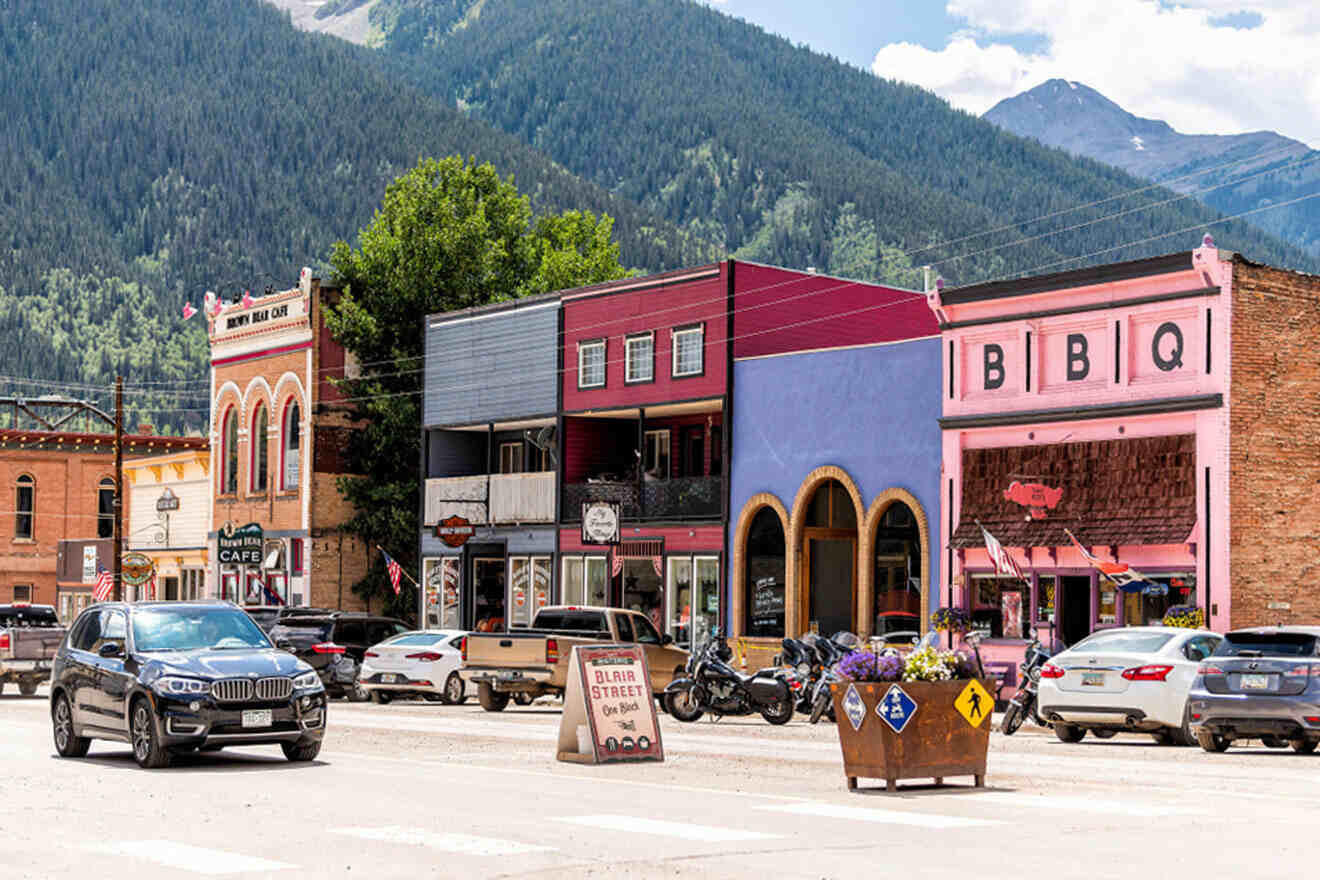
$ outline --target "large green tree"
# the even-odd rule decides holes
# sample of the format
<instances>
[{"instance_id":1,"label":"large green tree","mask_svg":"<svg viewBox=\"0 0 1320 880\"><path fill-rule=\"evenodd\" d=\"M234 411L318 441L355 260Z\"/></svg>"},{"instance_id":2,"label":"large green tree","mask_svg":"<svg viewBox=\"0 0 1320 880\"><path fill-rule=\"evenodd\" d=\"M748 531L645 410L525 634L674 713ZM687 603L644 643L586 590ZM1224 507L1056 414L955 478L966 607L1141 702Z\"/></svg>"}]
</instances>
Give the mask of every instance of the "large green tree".
<instances>
[{"instance_id":1,"label":"large green tree","mask_svg":"<svg viewBox=\"0 0 1320 880\"><path fill-rule=\"evenodd\" d=\"M353 590L370 601L382 597L384 611L412 620L418 594L410 584L395 597L376 546L381 546L415 576L419 532L418 505L422 476L418 466L425 315L475 306L626 276L612 235L613 219L580 210L534 217L527 198L518 192L511 177L503 180L491 165L455 157L425 160L387 187L384 200L371 222L360 231L358 247L337 241L330 260L344 294L326 313L329 330L361 366L359 375L338 380L363 427L352 435L349 453L352 476L339 479L339 490L357 511L345 527L373 549L373 565Z\"/></svg>"}]
</instances>

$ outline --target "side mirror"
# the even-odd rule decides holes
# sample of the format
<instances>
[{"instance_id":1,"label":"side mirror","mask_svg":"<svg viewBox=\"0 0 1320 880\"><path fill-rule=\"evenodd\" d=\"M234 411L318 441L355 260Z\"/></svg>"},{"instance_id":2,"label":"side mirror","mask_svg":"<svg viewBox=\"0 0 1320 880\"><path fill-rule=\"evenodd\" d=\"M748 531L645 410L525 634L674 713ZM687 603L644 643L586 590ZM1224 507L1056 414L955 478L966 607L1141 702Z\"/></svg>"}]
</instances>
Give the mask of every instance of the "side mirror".
<instances>
[{"instance_id":1,"label":"side mirror","mask_svg":"<svg viewBox=\"0 0 1320 880\"><path fill-rule=\"evenodd\" d=\"M98 652L99 656L106 658L121 657L124 655L124 650L121 644L114 642L108 642L101 645Z\"/></svg>"},{"instance_id":2,"label":"side mirror","mask_svg":"<svg viewBox=\"0 0 1320 880\"><path fill-rule=\"evenodd\" d=\"M666 633L661 636L661 645L666 646L674 643L674 637L670 634Z\"/></svg>"}]
</instances>

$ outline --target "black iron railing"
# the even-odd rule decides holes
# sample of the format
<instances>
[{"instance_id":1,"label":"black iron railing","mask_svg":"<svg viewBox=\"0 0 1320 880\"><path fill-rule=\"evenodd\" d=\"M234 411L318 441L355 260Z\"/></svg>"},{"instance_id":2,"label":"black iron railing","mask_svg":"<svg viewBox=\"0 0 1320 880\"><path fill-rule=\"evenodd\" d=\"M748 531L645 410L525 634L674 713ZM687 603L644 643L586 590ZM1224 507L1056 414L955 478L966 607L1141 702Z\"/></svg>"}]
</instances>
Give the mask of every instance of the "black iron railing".
<instances>
[{"instance_id":1,"label":"black iron railing","mask_svg":"<svg viewBox=\"0 0 1320 880\"><path fill-rule=\"evenodd\" d=\"M611 501L619 504L621 517L625 519L718 519L723 511L723 477L692 477L666 480L647 480L639 487L636 482L594 482L565 484L563 517L566 522L580 522L582 503L590 501Z\"/></svg>"}]
</instances>

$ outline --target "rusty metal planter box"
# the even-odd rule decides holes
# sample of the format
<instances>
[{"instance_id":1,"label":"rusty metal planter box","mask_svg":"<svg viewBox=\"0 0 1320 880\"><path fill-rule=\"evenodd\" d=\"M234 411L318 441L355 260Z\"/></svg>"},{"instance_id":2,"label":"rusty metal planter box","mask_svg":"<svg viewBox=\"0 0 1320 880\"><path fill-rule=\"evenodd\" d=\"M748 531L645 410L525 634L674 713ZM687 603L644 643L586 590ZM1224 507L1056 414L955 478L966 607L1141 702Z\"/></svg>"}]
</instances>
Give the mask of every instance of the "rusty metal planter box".
<instances>
[{"instance_id":1,"label":"rusty metal planter box","mask_svg":"<svg viewBox=\"0 0 1320 880\"><path fill-rule=\"evenodd\" d=\"M859 778L885 779L887 791L895 791L899 779L930 778L940 785L946 776L973 776L977 787L984 787L991 721L988 709L979 724L974 726L955 708L955 701L968 684L968 679L944 682L900 682L900 687L918 707L900 733L896 733L876 712L876 707L894 682L843 682L832 686L835 712L845 772L850 790L856 790ZM855 686L865 709L862 723L856 731L848 719L843 701L850 685ZM993 681L983 680L981 684L993 694Z\"/></svg>"}]
</instances>

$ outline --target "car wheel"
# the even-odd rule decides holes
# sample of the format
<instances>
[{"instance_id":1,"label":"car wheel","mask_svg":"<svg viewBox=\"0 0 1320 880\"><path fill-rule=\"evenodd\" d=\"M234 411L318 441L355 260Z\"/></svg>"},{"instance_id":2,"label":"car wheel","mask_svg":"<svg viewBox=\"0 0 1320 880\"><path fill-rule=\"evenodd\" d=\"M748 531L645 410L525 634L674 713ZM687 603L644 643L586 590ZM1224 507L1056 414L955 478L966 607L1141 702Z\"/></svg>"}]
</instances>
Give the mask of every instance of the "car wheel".
<instances>
[{"instance_id":1,"label":"car wheel","mask_svg":"<svg viewBox=\"0 0 1320 880\"><path fill-rule=\"evenodd\" d=\"M1262 736L1261 739L1262 744L1268 748L1286 748L1290 743L1275 736Z\"/></svg>"},{"instance_id":2,"label":"car wheel","mask_svg":"<svg viewBox=\"0 0 1320 880\"><path fill-rule=\"evenodd\" d=\"M90 738L76 736L72 725L70 705L66 697L61 693L56 699L52 711L53 736L58 755L68 758L81 758L87 754L90 744Z\"/></svg>"},{"instance_id":3,"label":"car wheel","mask_svg":"<svg viewBox=\"0 0 1320 880\"><path fill-rule=\"evenodd\" d=\"M322 745L321 741L312 741L307 743L297 742L281 742L281 748L287 760L295 762L305 762L314 760L318 755Z\"/></svg>"},{"instance_id":4,"label":"car wheel","mask_svg":"<svg viewBox=\"0 0 1320 880\"><path fill-rule=\"evenodd\" d=\"M359 703L368 701L371 697L370 692L359 683L355 681L351 687L346 693L347 699L351 702Z\"/></svg>"},{"instance_id":5,"label":"car wheel","mask_svg":"<svg viewBox=\"0 0 1320 880\"><path fill-rule=\"evenodd\" d=\"M1227 751L1231 741L1225 736L1218 735L1206 730L1201 730L1196 735L1197 741L1204 751L1217 753Z\"/></svg>"},{"instance_id":6,"label":"car wheel","mask_svg":"<svg viewBox=\"0 0 1320 880\"><path fill-rule=\"evenodd\" d=\"M1086 733L1085 729L1075 725L1056 722L1053 726L1054 732L1059 740L1066 743L1076 743L1081 741L1084 737Z\"/></svg>"},{"instance_id":7,"label":"car wheel","mask_svg":"<svg viewBox=\"0 0 1320 880\"><path fill-rule=\"evenodd\" d=\"M530 694L522 692L514 693L512 697L514 703L519 706L527 706L532 704L535 698Z\"/></svg>"},{"instance_id":8,"label":"car wheel","mask_svg":"<svg viewBox=\"0 0 1320 880\"><path fill-rule=\"evenodd\" d=\"M1293 750L1299 754L1309 754L1315 751L1319 743L1317 741L1303 738L1297 738L1292 740L1290 744Z\"/></svg>"},{"instance_id":9,"label":"car wheel","mask_svg":"<svg viewBox=\"0 0 1320 880\"><path fill-rule=\"evenodd\" d=\"M372 700L378 704L389 704L393 698L393 695L387 692L381 691L375 691L370 694Z\"/></svg>"},{"instance_id":10,"label":"car wheel","mask_svg":"<svg viewBox=\"0 0 1320 880\"><path fill-rule=\"evenodd\" d=\"M21 681L19 684L19 693L24 696L33 696L37 691L39 684L37 681Z\"/></svg>"},{"instance_id":11,"label":"car wheel","mask_svg":"<svg viewBox=\"0 0 1320 880\"><path fill-rule=\"evenodd\" d=\"M150 706L145 698L140 697L133 701L130 716L131 743L135 760L141 768L154 769L168 767L172 755L160 743L153 714Z\"/></svg>"},{"instance_id":12,"label":"car wheel","mask_svg":"<svg viewBox=\"0 0 1320 880\"><path fill-rule=\"evenodd\" d=\"M510 698L509 694L495 691L489 683L484 682L479 685L478 696L481 707L488 712L498 712L504 710L508 703Z\"/></svg>"},{"instance_id":13,"label":"car wheel","mask_svg":"<svg viewBox=\"0 0 1320 880\"><path fill-rule=\"evenodd\" d=\"M1191 728L1190 713L1190 707L1185 708L1182 723L1179 728L1169 728L1170 734L1175 745L1186 747L1196 746L1197 742L1196 737Z\"/></svg>"},{"instance_id":14,"label":"car wheel","mask_svg":"<svg viewBox=\"0 0 1320 880\"><path fill-rule=\"evenodd\" d=\"M466 702L465 684L458 672L451 672L445 683L443 697L445 702L451 705L461 705Z\"/></svg>"},{"instance_id":15,"label":"car wheel","mask_svg":"<svg viewBox=\"0 0 1320 880\"><path fill-rule=\"evenodd\" d=\"M1095 729L1090 732L1097 738L1100 739L1109 739L1114 737L1117 733L1117 731L1112 729Z\"/></svg>"}]
</instances>

